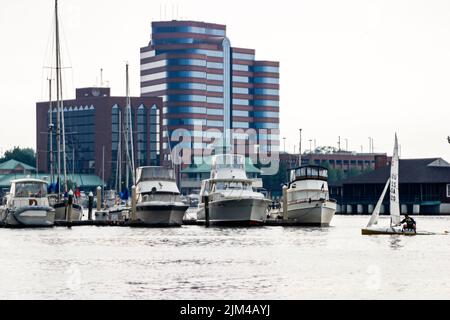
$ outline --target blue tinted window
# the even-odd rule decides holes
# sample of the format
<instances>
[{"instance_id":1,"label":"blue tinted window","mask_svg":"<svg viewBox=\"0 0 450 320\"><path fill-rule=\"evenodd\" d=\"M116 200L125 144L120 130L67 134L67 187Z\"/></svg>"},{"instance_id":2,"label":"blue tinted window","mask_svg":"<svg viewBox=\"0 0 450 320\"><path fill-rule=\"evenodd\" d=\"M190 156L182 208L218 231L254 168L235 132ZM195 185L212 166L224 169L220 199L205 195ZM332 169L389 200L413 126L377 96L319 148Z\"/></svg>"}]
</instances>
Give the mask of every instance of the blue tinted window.
<instances>
[{"instance_id":1,"label":"blue tinted window","mask_svg":"<svg viewBox=\"0 0 450 320\"><path fill-rule=\"evenodd\" d=\"M206 125L206 120L202 119L165 119L165 121L167 124L168 125Z\"/></svg>"},{"instance_id":2,"label":"blue tinted window","mask_svg":"<svg viewBox=\"0 0 450 320\"><path fill-rule=\"evenodd\" d=\"M200 102L206 102L206 96L194 95L169 95L167 101L181 101Z\"/></svg>"},{"instance_id":3,"label":"blue tinted window","mask_svg":"<svg viewBox=\"0 0 450 320\"><path fill-rule=\"evenodd\" d=\"M237 53L233 53L233 59L248 60L254 60L255 58L255 56L250 54Z\"/></svg>"},{"instance_id":4,"label":"blue tinted window","mask_svg":"<svg viewBox=\"0 0 450 320\"><path fill-rule=\"evenodd\" d=\"M223 69L223 67L224 67L222 63L208 62L207 63L207 68L219 69Z\"/></svg>"},{"instance_id":5,"label":"blue tinted window","mask_svg":"<svg viewBox=\"0 0 450 320\"><path fill-rule=\"evenodd\" d=\"M249 128L249 123L247 122L233 122L233 128Z\"/></svg>"},{"instance_id":6,"label":"blue tinted window","mask_svg":"<svg viewBox=\"0 0 450 320\"><path fill-rule=\"evenodd\" d=\"M254 113L254 117L262 117L277 118L279 117L279 113L277 112L261 111L257 111L255 112Z\"/></svg>"},{"instance_id":7,"label":"blue tinted window","mask_svg":"<svg viewBox=\"0 0 450 320\"><path fill-rule=\"evenodd\" d=\"M223 121L214 121L208 120L207 123L208 126L215 127L223 127Z\"/></svg>"},{"instance_id":8,"label":"blue tinted window","mask_svg":"<svg viewBox=\"0 0 450 320\"><path fill-rule=\"evenodd\" d=\"M249 100L241 99L233 99L233 105L243 105L247 106L250 105L250 104Z\"/></svg>"},{"instance_id":9,"label":"blue tinted window","mask_svg":"<svg viewBox=\"0 0 450 320\"><path fill-rule=\"evenodd\" d=\"M250 70L250 66L246 65L237 64L233 64L233 70L238 71L242 71L249 72Z\"/></svg>"},{"instance_id":10,"label":"blue tinted window","mask_svg":"<svg viewBox=\"0 0 450 320\"><path fill-rule=\"evenodd\" d=\"M233 82L244 83L250 83L250 78L248 77L237 76L233 76Z\"/></svg>"},{"instance_id":11,"label":"blue tinted window","mask_svg":"<svg viewBox=\"0 0 450 320\"><path fill-rule=\"evenodd\" d=\"M178 89L197 90L206 90L207 88L206 84L196 83L185 82L183 83L168 83L168 88L171 89Z\"/></svg>"},{"instance_id":12,"label":"blue tinted window","mask_svg":"<svg viewBox=\"0 0 450 320\"><path fill-rule=\"evenodd\" d=\"M256 88L254 90L254 94L257 95L279 95L279 90L274 89Z\"/></svg>"},{"instance_id":13,"label":"blue tinted window","mask_svg":"<svg viewBox=\"0 0 450 320\"><path fill-rule=\"evenodd\" d=\"M174 59L168 61L168 65L182 65L197 66L201 66L205 67L207 64L205 60L193 59Z\"/></svg>"},{"instance_id":14,"label":"blue tinted window","mask_svg":"<svg viewBox=\"0 0 450 320\"><path fill-rule=\"evenodd\" d=\"M207 86L207 91L214 92L223 92L223 87L219 86Z\"/></svg>"},{"instance_id":15,"label":"blue tinted window","mask_svg":"<svg viewBox=\"0 0 450 320\"><path fill-rule=\"evenodd\" d=\"M233 110L233 116L242 117L249 117L249 111L235 110Z\"/></svg>"},{"instance_id":16,"label":"blue tinted window","mask_svg":"<svg viewBox=\"0 0 450 320\"><path fill-rule=\"evenodd\" d=\"M260 77L255 77L254 79L254 83L260 83L275 84L279 84L279 80L278 78Z\"/></svg>"},{"instance_id":17,"label":"blue tinted window","mask_svg":"<svg viewBox=\"0 0 450 320\"><path fill-rule=\"evenodd\" d=\"M190 26L174 26L170 27L157 27L153 28L153 33L194 33L211 35L220 36L225 36L225 30L217 29L205 28Z\"/></svg>"},{"instance_id":18,"label":"blue tinted window","mask_svg":"<svg viewBox=\"0 0 450 320\"><path fill-rule=\"evenodd\" d=\"M157 49L156 52L157 55L167 53L177 53L196 54L202 54L207 56L216 57L223 57L223 52L221 51L208 50L200 49L175 49L177 50L170 49L166 49L160 50L162 49Z\"/></svg>"},{"instance_id":19,"label":"blue tinted window","mask_svg":"<svg viewBox=\"0 0 450 320\"><path fill-rule=\"evenodd\" d=\"M250 94L250 90L249 88L233 87L233 93L240 94Z\"/></svg>"},{"instance_id":20,"label":"blue tinted window","mask_svg":"<svg viewBox=\"0 0 450 320\"><path fill-rule=\"evenodd\" d=\"M269 100L254 100L254 105L257 106L266 106L279 107L279 101Z\"/></svg>"},{"instance_id":21,"label":"blue tinted window","mask_svg":"<svg viewBox=\"0 0 450 320\"><path fill-rule=\"evenodd\" d=\"M212 80L223 81L223 75L219 74L208 74L207 77L208 80Z\"/></svg>"},{"instance_id":22,"label":"blue tinted window","mask_svg":"<svg viewBox=\"0 0 450 320\"><path fill-rule=\"evenodd\" d=\"M189 77L196 78L200 78L205 79L206 77L206 72L190 71L171 71L169 72L168 73L168 77L171 78L178 78L176 77L182 78L186 77L187 78L191 78Z\"/></svg>"},{"instance_id":23,"label":"blue tinted window","mask_svg":"<svg viewBox=\"0 0 450 320\"><path fill-rule=\"evenodd\" d=\"M208 115L218 115L222 116L223 114L223 110L221 109L208 109L207 112Z\"/></svg>"},{"instance_id":24,"label":"blue tinted window","mask_svg":"<svg viewBox=\"0 0 450 320\"><path fill-rule=\"evenodd\" d=\"M169 113L188 113L201 114L205 114L206 112L206 108L200 107L174 107L169 109L170 110Z\"/></svg>"},{"instance_id":25,"label":"blue tinted window","mask_svg":"<svg viewBox=\"0 0 450 320\"><path fill-rule=\"evenodd\" d=\"M208 103L223 104L224 101L223 98L213 97L207 97L207 101Z\"/></svg>"},{"instance_id":26,"label":"blue tinted window","mask_svg":"<svg viewBox=\"0 0 450 320\"><path fill-rule=\"evenodd\" d=\"M266 72L275 73L279 73L279 69L278 67L268 66L254 66L253 69L254 72Z\"/></svg>"},{"instance_id":27,"label":"blue tinted window","mask_svg":"<svg viewBox=\"0 0 450 320\"><path fill-rule=\"evenodd\" d=\"M254 126L255 128L260 129L279 129L279 124L277 123L255 123Z\"/></svg>"}]
</instances>

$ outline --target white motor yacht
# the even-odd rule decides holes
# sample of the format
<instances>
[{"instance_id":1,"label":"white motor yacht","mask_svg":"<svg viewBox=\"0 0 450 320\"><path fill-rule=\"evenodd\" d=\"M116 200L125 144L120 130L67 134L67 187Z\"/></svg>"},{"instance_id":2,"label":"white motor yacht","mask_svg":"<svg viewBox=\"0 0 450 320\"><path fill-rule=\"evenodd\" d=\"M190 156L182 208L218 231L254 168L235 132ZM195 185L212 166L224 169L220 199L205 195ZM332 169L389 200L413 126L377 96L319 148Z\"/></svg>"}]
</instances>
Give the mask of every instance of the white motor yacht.
<instances>
[{"instance_id":1,"label":"white motor yacht","mask_svg":"<svg viewBox=\"0 0 450 320\"><path fill-rule=\"evenodd\" d=\"M6 198L6 205L0 209L0 221L3 226L8 227L17 227L21 228L30 227L50 227L54 226L55 216L55 210L49 206L47 195L48 182L36 179L23 179L12 181L10 191Z\"/></svg>"},{"instance_id":2,"label":"white motor yacht","mask_svg":"<svg viewBox=\"0 0 450 320\"><path fill-rule=\"evenodd\" d=\"M205 222L205 197L208 196L209 222L211 225L250 226L264 224L267 217L268 206L271 201L265 198L263 194L254 191L253 186L253 180L247 178L245 168L245 157L238 155L227 155L212 156L212 167L210 179L203 181L200 194L201 198L201 202L199 205L198 218L199 222Z\"/></svg>"},{"instance_id":3,"label":"white motor yacht","mask_svg":"<svg viewBox=\"0 0 450 320\"><path fill-rule=\"evenodd\" d=\"M150 226L162 227L181 226L183 223L183 218L189 206L189 205L183 202L176 182L174 170L163 167L141 167L137 169L136 188L137 197L136 216L132 218L131 225L138 226Z\"/></svg>"},{"instance_id":4,"label":"white motor yacht","mask_svg":"<svg viewBox=\"0 0 450 320\"><path fill-rule=\"evenodd\" d=\"M283 215L287 214L284 220L288 223L296 225L315 226L329 226L336 212L336 201L329 198L328 179L328 169L318 166L304 166L299 168L291 170L291 174L289 186L287 192L287 210L283 210Z\"/></svg>"}]
</instances>

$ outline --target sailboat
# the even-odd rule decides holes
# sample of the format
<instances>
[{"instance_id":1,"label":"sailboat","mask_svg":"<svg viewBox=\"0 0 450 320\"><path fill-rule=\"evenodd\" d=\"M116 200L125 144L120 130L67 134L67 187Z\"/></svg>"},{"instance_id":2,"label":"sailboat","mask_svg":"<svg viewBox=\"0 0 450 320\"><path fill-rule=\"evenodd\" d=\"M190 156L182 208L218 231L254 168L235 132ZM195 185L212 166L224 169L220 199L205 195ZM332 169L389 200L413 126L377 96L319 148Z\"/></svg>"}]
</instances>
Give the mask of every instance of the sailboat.
<instances>
[{"instance_id":1,"label":"sailboat","mask_svg":"<svg viewBox=\"0 0 450 320\"><path fill-rule=\"evenodd\" d=\"M50 204L55 210L55 221L65 221L70 218L70 221L78 221L82 220L82 207L78 203L74 203L72 209L71 217L66 216L68 215L67 201L61 198L61 167L63 167L63 177L64 193L67 194L69 190L68 189L67 166L66 159L65 129L64 118L64 109L62 93L62 69L60 43L59 21L58 8L58 0L55 0L55 27L56 71L56 86L57 106L56 129L57 157L57 175L56 194L50 195L48 196ZM53 157L51 157L50 161L53 161ZM63 166L61 166L61 161L63 162ZM51 166L53 172L53 163Z\"/></svg>"},{"instance_id":2,"label":"sailboat","mask_svg":"<svg viewBox=\"0 0 450 320\"><path fill-rule=\"evenodd\" d=\"M367 226L368 227L362 229L362 235L405 235L409 236L420 235L435 235L436 233L406 229L401 226L401 224L399 194L399 163L398 142L397 135L395 135L394 151L391 163L391 167L390 178L388 179L381 196L377 203ZM381 208L384 199L388 189L389 187L390 194L390 226L386 227L377 227Z\"/></svg>"},{"instance_id":3,"label":"sailboat","mask_svg":"<svg viewBox=\"0 0 450 320\"><path fill-rule=\"evenodd\" d=\"M135 180L134 148L132 122L131 101L129 83L129 65L127 62L126 67L126 96L125 117L125 121L122 126L122 114L119 110L119 135L117 150L116 182L115 186L116 190L108 190L108 198L105 199L105 206L103 210L96 212L96 220L117 221L121 221L128 220L131 210L129 186L130 188L130 173L131 171L132 185L136 184ZM122 190L122 132L124 137L126 160L125 188Z\"/></svg>"}]
</instances>

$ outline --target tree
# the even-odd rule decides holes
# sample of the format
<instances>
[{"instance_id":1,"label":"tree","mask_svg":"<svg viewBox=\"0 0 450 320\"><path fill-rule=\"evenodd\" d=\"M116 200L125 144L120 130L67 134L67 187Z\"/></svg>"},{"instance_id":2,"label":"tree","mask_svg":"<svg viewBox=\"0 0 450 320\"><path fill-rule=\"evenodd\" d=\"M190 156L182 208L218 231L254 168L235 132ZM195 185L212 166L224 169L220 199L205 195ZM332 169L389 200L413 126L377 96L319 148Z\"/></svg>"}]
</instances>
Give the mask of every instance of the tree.
<instances>
[{"instance_id":1,"label":"tree","mask_svg":"<svg viewBox=\"0 0 450 320\"><path fill-rule=\"evenodd\" d=\"M338 149L334 147L330 146L318 146L314 151L315 154L330 154L337 153L338 151Z\"/></svg>"},{"instance_id":2,"label":"tree","mask_svg":"<svg viewBox=\"0 0 450 320\"><path fill-rule=\"evenodd\" d=\"M9 150L5 152L4 156L0 159L0 163L2 163L11 160L15 160L24 163L33 167L37 166L36 165L36 154L34 150L30 148L25 148L15 147L11 150Z\"/></svg>"}]
</instances>

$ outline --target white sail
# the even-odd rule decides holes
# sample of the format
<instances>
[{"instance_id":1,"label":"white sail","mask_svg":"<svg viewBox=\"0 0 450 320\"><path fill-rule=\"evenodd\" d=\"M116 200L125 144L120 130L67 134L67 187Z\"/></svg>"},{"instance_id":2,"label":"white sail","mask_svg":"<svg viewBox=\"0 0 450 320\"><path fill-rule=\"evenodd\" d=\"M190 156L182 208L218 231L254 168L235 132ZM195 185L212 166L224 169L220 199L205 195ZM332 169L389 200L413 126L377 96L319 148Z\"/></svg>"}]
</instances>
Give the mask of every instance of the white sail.
<instances>
[{"instance_id":1,"label":"white sail","mask_svg":"<svg viewBox=\"0 0 450 320\"><path fill-rule=\"evenodd\" d=\"M395 144L394 149L391 166L390 189L390 208L391 222L391 226L399 226L401 220L400 215L399 192L399 165L398 144L397 135L395 135Z\"/></svg>"},{"instance_id":2,"label":"white sail","mask_svg":"<svg viewBox=\"0 0 450 320\"><path fill-rule=\"evenodd\" d=\"M378 223L379 215L382 203L387 191L388 187L390 183L390 179L388 179L388 180L383 191L381 196L378 201L374 210L367 226L367 228L377 224Z\"/></svg>"}]
</instances>

